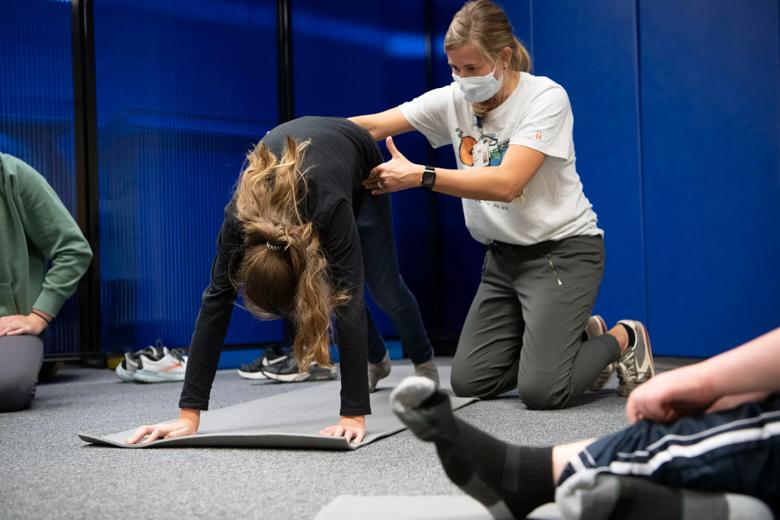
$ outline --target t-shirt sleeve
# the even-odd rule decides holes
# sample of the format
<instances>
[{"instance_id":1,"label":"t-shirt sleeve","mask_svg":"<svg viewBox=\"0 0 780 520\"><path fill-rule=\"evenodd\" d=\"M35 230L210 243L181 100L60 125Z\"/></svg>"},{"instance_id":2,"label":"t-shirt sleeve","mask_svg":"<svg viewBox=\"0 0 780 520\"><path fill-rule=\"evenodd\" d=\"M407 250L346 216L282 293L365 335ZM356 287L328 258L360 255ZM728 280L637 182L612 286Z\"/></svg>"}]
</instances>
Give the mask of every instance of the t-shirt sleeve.
<instances>
[{"instance_id":1,"label":"t-shirt sleeve","mask_svg":"<svg viewBox=\"0 0 780 520\"><path fill-rule=\"evenodd\" d=\"M447 122L447 116L448 108L451 97L451 85L429 91L410 101L402 104L398 107L409 123L427 138L432 147L436 148L452 143Z\"/></svg>"},{"instance_id":2,"label":"t-shirt sleeve","mask_svg":"<svg viewBox=\"0 0 780 520\"><path fill-rule=\"evenodd\" d=\"M569 158L572 143L573 117L568 97L564 89L560 87L552 87L540 93L535 99L533 99L527 112L513 131L510 140L510 145L522 145L539 151L549 156L565 159Z\"/></svg>"}]
</instances>

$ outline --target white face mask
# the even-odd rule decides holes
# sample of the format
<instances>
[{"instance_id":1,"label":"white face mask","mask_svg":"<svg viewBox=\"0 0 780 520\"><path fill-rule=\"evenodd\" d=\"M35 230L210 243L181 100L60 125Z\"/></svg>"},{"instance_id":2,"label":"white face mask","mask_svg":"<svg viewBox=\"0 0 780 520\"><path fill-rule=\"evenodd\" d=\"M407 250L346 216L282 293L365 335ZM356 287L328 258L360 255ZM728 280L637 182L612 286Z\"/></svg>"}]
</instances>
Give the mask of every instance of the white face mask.
<instances>
[{"instance_id":1,"label":"white face mask","mask_svg":"<svg viewBox=\"0 0 780 520\"><path fill-rule=\"evenodd\" d=\"M463 93L465 98L468 102L475 103L486 101L496 95L502 86L503 76L497 80L495 76L496 67L493 71L484 76L462 77L452 74L453 80L457 82Z\"/></svg>"}]
</instances>

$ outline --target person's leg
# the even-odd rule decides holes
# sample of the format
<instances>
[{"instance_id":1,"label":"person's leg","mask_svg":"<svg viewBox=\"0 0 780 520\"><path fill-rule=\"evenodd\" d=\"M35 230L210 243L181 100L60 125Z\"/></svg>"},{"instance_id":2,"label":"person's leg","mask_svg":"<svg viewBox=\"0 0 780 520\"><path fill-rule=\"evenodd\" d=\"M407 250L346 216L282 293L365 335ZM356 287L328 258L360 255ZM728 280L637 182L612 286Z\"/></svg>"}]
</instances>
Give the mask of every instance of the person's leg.
<instances>
[{"instance_id":1,"label":"person's leg","mask_svg":"<svg viewBox=\"0 0 780 520\"><path fill-rule=\"evenodd\" d=\"M24 335L20 336L0 336L0 412L8 412L26 409L34 398L38 374L40 370L43 358L43 342L36 336Z\"/></svg>"},{"instance_id":2,"label":"person's leg","mask_svg":"<svg viewBox=\"0 0 780 520\"><path fill-rule=\"evenodd\" d=\"M407 378L391 394L391 408L417 437L424 441L435 443L443 466L449 477L465 491L494 511L504 506L520 518L540 505L552 500L555 486L576 486L579 478L588 488L595 474L606 473L613 475L645 478L668 489L681 488L703 491L723 491L753 496L765 502L776 514L780 513L780 495L776 492L780 483L780 393L761 402L745 404L727 411L682 418L670 424L641 421L623 430L596 440L549 447L514 446L499 440L461 420L452 413L450 399L422 378Z\"/></svg>"},{"instance_id":3,"label":"person's leg","mask_svg":"<svg viewBox=\"0 0 780 520\"><path fill-rule=\"evenodd\" d=\"M416 365L430 361L433 357L433 350L425 329L417 301L404 282L399 270L397 255L392 228L392 213L390 195L374 196L367 194L362 203L357 221L363 255L366 283L372 297L381 310L387 314L398 333L405 351ZM374 326L369 338L369 362L379 363L384 356L385 348L383 343L379 346L381 337Z\"/></svg>"},{"instance_id":4,"label":"person's leg","mask_svg":"<svg viewBox=\"0 0 780 520\"><path fill-rule=\"evenodd\" d=\"M438 455L449 478L465 492L485 505L496 518L523 518L535 508L554 499L554 481L552 477L552 447L528 447L511 445L497 439L453 415L449 397L435 388L426 378L411 377L404 380L391 394L391 407L400 420L421 440L435 443Z\"/></svg>"},{"instance_id":5,"label":"person's leg","mask_svg":"<svg viewBox=\"0 0 780 520\"><path fill-rule=\"evenodd\" d=\"M607 365L618 360L620 353L618 342L613 335L607 334L583 342L582 335L592 311L603 272L603 242L600 237L575 237L555 243L548 243L514 249L521 269L513 281L521 304L525 325L517 381L520 397L529 408L538 409L561 408L585 391Z\"/></svg>"},{"instance_id":6,"label":"person's leg","mask_svg":"<svg viewBox=\"0 0 780 520\"><path fill-rule=\"evenodd\" d=\"M516 267L510 246L495 243L486 253L481 281L466 318L452 364L451 381L453 390L457 396L472 396L484 399L495 397L514 388L516 384L518 365L522 344L524 325L521 307L511 283L512 273Z\"/></svg>"},{"instance_id":7,"label":"person's leg","mask_svg":"<svg viewBox=\"0 0 780 520\"><path fill-rule=\"evenodd\" d=\"M744 404L728 411L685 417L668 424L645 421L638 422L626 429L593 442L572 457L557 480L558 485L593 471L625 476L640 476L666 486L699 490L719 490L754 496L766 502L776 513L780 511L780 495L776 492L780 485L780 394L776 394L760 402Z\"/></svg>"}]
</instances>

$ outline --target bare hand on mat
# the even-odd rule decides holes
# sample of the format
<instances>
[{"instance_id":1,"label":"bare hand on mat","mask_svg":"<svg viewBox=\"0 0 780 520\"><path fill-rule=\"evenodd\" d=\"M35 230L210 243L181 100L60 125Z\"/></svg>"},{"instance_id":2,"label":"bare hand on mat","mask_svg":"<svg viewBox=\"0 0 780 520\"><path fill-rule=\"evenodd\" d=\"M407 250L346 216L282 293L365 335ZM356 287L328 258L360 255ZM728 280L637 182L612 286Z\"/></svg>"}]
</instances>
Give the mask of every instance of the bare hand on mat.
<instances>
[{"instance_id":1,"label":"bare hand on mat","mask_svg":"<svg viewBox=\"0 0 780 520\"><path fill-rule=\"evenodd\" d=\"M171 422L164 423L160 423L153 425L145 425L138 428L133 435L133 436L126 440L126 444L135 444L143 440L146 443L150 443L160 439L171 439L196 434L198 430L200 411L198 410L181 409L179 419Z\"/></svg>"},{"instance_id":2,"label":"bare hand on mat","mask_svg":"<svg viewBox=\"0 0 780 520\"><path fill-rule=\"evenodd\" d=\"M337 424L328 427L320 431L319 433L326 436L343 437L349 442L353 440L357 443L361 442L365 436L365 416L342 416Z\"/></svg>"}]
</instances>

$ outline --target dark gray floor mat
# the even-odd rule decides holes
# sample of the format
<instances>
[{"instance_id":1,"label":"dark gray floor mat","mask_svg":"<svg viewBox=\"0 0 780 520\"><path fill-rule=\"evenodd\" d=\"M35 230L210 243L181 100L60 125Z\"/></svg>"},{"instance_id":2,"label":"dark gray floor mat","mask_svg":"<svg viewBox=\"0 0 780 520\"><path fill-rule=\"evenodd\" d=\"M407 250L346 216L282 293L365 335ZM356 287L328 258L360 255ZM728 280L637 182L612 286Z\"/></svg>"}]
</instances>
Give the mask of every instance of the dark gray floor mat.
<instances>
[{"instance_id":1,"label":"dark gray floor mat","mask_svg":"<svg viewBox=\"0 0 780 520\"><path fill-rule=\"evenodd\" d=\"M405 377L412 374L412 366L395 366L392 375L381 382L378 391L371 395L372 415L367 417L367 435L360 444L350 444L344 438L328 437L316 433L336 420L339 400L340 382L336 381L309 387L275 396L255 400L202 413L200 427L198 435L159 441L149 444L129 445L124 442L134 432L136 427L115 433L99 435L80 432L79 437L86 442L101 445L135 449L163 447L245 447L268 448L294 448L324 450L349 450L357 448L406 429L392 412L389 405L390 390ZM465 406L477 399L452 397L453 410ZM441 381L449 382L449 367L440 367Z\"/></svg>"}]
</instances>

